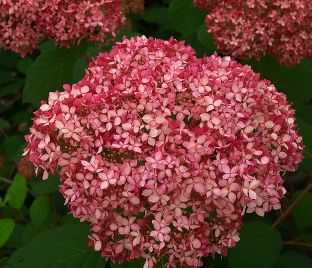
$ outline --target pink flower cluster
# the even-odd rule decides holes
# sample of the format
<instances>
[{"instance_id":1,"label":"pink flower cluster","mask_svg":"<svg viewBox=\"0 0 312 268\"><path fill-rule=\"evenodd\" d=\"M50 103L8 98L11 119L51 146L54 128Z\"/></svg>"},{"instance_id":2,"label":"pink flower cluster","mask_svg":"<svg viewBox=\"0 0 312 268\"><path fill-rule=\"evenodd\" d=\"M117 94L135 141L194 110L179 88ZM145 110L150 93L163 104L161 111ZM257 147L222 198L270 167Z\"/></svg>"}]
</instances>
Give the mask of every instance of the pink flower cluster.
<instances>
[{"instance_id":1,"label":"pink flower cluster","mask_svg":"<svg viewBox=\"0 0 312 268\"><path fill-rule=\"evenodd\" d=\"M239 240L239 231L242 225L242 214L254 212L261 216L270 210L281 208L280 200L285 194L281 173L294 170L302 158L302 144L295 127L294 111L287 102L285 95L277 92L276 88L268 81L263 80L247 66L243 66L227 57L222 58L215 55L201 59L196 57L193 49L174 39L165 41L142 36L124 40L114 46L111 52L102 54L90 64L83 79L73 86L64 85L65 92L51 92L47 103L43 102L35 114L30 134L25 137L28 143L25 153L36 166L44 169L44 179L48 178L48 173L59 172L62 181L60 189L73 216L91 224L90 245L107 257L117 262L145 258L144 268L153 268L157 261L165 260L165 267L201 267L201 257L218 254L226 255L228 248L234 247Z\"/></svg>"},{"instance_id":2,"label":"pink flower cluster","mask_svg":"<svg viewBox=\"0 0 312 268\"><path fill-rule=\"evenodd\" d=\"M0 48L8 49L23 56L23 57L32 52L37 46L41 38L41 35L38 30L36 25L38 8L39 8L39 2L30 0L0 0Z\"/></svg>"},{"instance_id":3,"label":"pink flower cluster","mask_svg":"<svg viewBox=\"0 0 312 268\"><path fill-rule=\"evenodd\" d=\"M110 35L114 36L116 31L123 23L125 19L121 11L121 0L101 0L89 1L85 0L81 1L63 0L45 0L41 1L29 0L0 0L0 46L13 51L24 57L35 49L43 37L47 37L53 40L58 45L62 47L67 47L74 43L78 43L81 39L87 39L93 42L104 42Z\"/></svg>"},{"instance_id":4,"label":"pink flower cluster","mask_svg":"<svg viewBox=\"0 0 312 268\"><path fill-rule=\"evenodd\" d=\"M303 57L312 57L312 0L226 0L194 0L195 5L201 8L210 10L206 18L206 23L209 33L211 33L219 49L223 52L237 58L246 59L253 57L259 59L265 54L273 55L282 65L290 67L300 62Z\"/></svg>"}]
</instances>

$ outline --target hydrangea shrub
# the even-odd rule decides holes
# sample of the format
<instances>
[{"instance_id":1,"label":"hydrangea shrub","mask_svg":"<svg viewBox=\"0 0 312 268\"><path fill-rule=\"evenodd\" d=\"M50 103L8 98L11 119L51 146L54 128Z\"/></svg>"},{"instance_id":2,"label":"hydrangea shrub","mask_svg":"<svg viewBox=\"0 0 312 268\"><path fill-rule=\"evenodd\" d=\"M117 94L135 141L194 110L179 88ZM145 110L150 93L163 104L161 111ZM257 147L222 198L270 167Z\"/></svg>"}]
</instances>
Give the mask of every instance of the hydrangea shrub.
<instances>
[{"instance_id":1,"label":"hydrangea shrub","mask_svg":"<svg viewBox=\"0 0 312 268\"><path fill-rule=\"evenodd\" d=\"M90 245L105 257L117 262L145 258L144 268L154 268L156 262L163 259L166 267L199 267L203 264L201 258L217 254L226 255L229 248L234 247L239 240L239 232L242 227L242 218L245 213L255 213L261 216L270 211L281 208L280 201L285 195L281 174L286 171L294 171L302 158L302 140L296 130L295 115L284 94L279 92L269 81L261 79L249 66L240 64L228 57L214 56L197 58L192 48L172 38L167 41L142 36L124 40L113 47L111 51L100 54L89 66L83 79L75 85L64 85L64 91L51 92L47 102L43 101L40 107L35 113L30 134L26 136L27 146L24 153L37 167L44 170L43 178L47 179L49 173L59 173L61 180L60 189L73 216L91 224Z\"/></svg>"},{"instance_id":2,"label":"hydrangea shrub","mask_svg":"<svg viewBox=\"0 0 312 268\"><path fill-rule=\"evenodd\" d=\"M217 46L222 52L230 55L236 58L244 59L253 58L260 59L265 53L273 56L283 65L290 67L300 62L301 59L312 56L312 2L309 0L246 0L248 1L234 0L227 1L221 0L194 0L195 5L203 9L207 9L209 12L206 18L206 23L208 31L213 37Z\"/></svg>"}]
</instances>

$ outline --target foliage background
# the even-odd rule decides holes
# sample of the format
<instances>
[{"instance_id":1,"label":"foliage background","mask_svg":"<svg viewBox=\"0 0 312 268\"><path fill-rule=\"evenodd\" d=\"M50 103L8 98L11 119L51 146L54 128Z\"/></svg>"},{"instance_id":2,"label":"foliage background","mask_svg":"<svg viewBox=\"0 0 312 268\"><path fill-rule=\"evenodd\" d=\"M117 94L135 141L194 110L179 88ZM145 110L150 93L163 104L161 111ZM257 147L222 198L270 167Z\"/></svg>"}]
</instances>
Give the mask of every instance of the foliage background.
<instances>
[{"instance_id":1,"label":"foliage background","mask_svg":"<svg viewBox=\"0 0 312 268\"><path fill-rule=\"evenodd\" d=\"M51 267L55 268L124 267L140 267L140 263L113 264L103 259L87 245L88 226L78 223L67 211L63 204L64 200L58 192L58 178L52 175L46 183L39 179L27 180L16 171L25 143L23 138L31 125L32 112L39 106L41 100L46 98L49 91L61 90L64 83L74 83L80 80L90 59L96 57L99 51L110 51L111 45L100 49L90 43L84 42L70 49L59 49L50 41L44 41L34 54L23 59L13 53L0 50L0 267L13 268L40 268ZM268 213L264 218L252 215L245 216L241 239L236 248L230 250L228 257L222 259L218 257L205 259L205 267L226 268L307 268L312 267L312 196L311 189L312 159L312 59L306 59L292 69L281 67L273 58L265 56L260 62L252 60L244 62L252 66L254 70L261 73L262 78L271 80L279 90L284 92L296 110L298 127L305 144L305 158L296 173L284 175L287 192L280 211ZM196 50L198 56L209 55L216 50L213 40L207 33L204 23L205 13L194 7L191 0L168 0L150 1L146 0L144 13L130 16L132 27L121 31L118 37L119 41L124 36L144 35L167 39L171 36L187 42ZM160 260L158 267L163 267Z\"/></svg>"}]
</instances>

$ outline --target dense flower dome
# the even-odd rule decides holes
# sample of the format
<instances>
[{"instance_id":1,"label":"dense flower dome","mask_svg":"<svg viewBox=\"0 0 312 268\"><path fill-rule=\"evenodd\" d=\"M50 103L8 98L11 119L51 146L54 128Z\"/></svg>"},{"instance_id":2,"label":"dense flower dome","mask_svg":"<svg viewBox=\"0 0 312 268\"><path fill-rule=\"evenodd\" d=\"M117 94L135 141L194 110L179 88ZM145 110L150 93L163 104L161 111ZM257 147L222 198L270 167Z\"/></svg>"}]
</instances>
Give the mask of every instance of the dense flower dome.
<instances>
[{"instance_id":1,"label":"dense flower dome","mask_svg":"<svg viewBox=\"0 0 312 268\"><path fill-rule=\"evenodd\" d=\"M57 45L67 47L74 43L76 43L83 39L87 39L93 42L103 42L107 37L111 35L115 36L117 28L120 27L124 19L121 9L121 0L95 0L91 1L85 0L81 1L63 0L45 0L41 7L39 23L40 27L47 37L54 40Z\"/></svg>"},{"instance_id":2,"label":"dense flower dome","mask_svg":"<svg viewBox=\"0 0 312 268\"><path fill-rule=\"evenodd\" d=\"M211 33L217 45L218 49L224 53L242 59L254 58L259 59L265 54L273 55L281 64L289 67L298 63L305 57L312 57L312 1L308 0L250 0L246 1L236 0L231 0L227 1L223 0L195 0L194 2L198 7L209 10L206 20L208 32Z\"/></svg>"},{"instance_id":3,"label":"dense flower dome","mask_svg":"<svg viewBox=\"0 0 312 268\"><path fill-rule=\"evenodd\" d=\"M246 65L241 65L229 57L212 56L198 59L192 48L172 38L168 42L142 36L124 40L114 46L110 52L100 54L89 66L83 79L75 85L64 85L64 92L51 92L48 101L43 103L36 112L30 134L26 136L28 145L24 153L35 165L44 170L44 179L48 178L48 173L59 173L61 180L60 189L73 216L91 224L90 245L104 256L118 262L140 258L145 259L144 268L152 268L158 260L165 261L165 267L199 267L203 264L200 258L217 254L226 255L229 248L234 247L239 240L239 232L242 226L242 218L245 213L255 213L262 216L267 212L281 208L280 201L285 195L281 173L295 170L302 157L302 140L295 129L294 111L287 102L285 95L281 93L267 80L263 80Z\"/></svg>"},{"instance_id":4,"label":"dense flower dome","mask_svg":"<svg viewBox=\"0 0 312 268\"><path fill-rule=\"evenodd\" d=\"M63 0L44 0L40 1L32 0L0 0L0 47L14 51L24 57L36 49L41 39L46 37L53 40L56 44L62 47L68 47L73 44L78 43L83 39L98 43L107 43L110 39L116 35L116 31L123 25L125 18L121 10L122 0L97 0L89 1L85 0L81 1Z\"/></svg>"},{"instance_id":5,"label":"dense flower dome","mask_svg":"<svg viewBox=\"0 0 312 268\"><path fill-rule=\"evenodd\" d=\"M23 57L32 52L38 45L40 41L41 35L39 32L37 25L37 16L39 5L37 1L27 0L0 0L0 48L9 49Z\"/></svg>"}]
</instances>

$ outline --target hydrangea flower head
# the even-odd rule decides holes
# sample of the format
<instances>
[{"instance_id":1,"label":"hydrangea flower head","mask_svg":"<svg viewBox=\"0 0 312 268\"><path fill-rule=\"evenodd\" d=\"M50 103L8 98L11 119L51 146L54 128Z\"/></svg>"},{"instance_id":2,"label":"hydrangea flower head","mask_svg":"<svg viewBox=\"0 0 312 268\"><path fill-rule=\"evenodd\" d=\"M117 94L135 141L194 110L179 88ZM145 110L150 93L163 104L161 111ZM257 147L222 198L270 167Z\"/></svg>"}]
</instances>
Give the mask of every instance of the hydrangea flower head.
<instances>
[{"instance_id":1,"label":"hydrangea flower head","mask_svg":"<svg viewBox=\"0 0 312 268\"><path fill-rule=\"evenodd\" d=\"M85 0L81 1L63 0L54 0L52 1L44 1L41 6L40 13L40 19L39 24L42 30L48 38L53 39L57 45L62 46L69 47L72 43L76 43L83 39L87 39L93 42L104 42L110 35L115 36L116 31L122 24L124 20L124 17L121 11L121 0L97 0L89 1Z\"/></svg>"},{"instance_id":2,"label":"hydrangea flower head","mask_svg":"<svg viewBox=\"0 0 312 268\"><path fill-rule=\"evenodd\" d=\"M5 49L9 49L16 53L20 54L23 57L34 50L38 46L41 36L38 30L37 23L36 25L39 6L38 1L27 0L0 0L0 47L3 47Z\"/></svg>"},{"instance_id":3,"label":"hydrangea flower head","mask_svg":"<svg viewBox=\"0 0 312 268\"><path fill-rule=\"evenodd\" d=\"M225 1L205 0L195 0L194 2L198 7L209 10L206 20L208 32L211 33L219 49L223 52L237 58L245 59L252 58L260 59L265 53L273 56L283 65L290 67L298 63L305 57L312 57L312 2L309 0L250 0L246 1L236 0Z\"/></svg>"},{"instance_id":4,"label":"hydrangea flower head","mask_svg":"<svg viewBox=\"0 0 312 268\"><path fill-rule=\"evenodd\" d=\"M114 46L111 52L101 54L89 66L83 79L73 86L65 85L63 92L51 92L48 100L36 111L30 134L25 137L28 143L25 153L35 165L44 170L44 180L52 172L60 173L61 181L60 189L73 216L91 224L90 244L104 256L119 262L141 258L145 259L144 268L152 268L158 260L166 259L165 267L201 267L203 257L218 254L226 255L228 250L238 242L244 214L254 212L261 216L273 209L279 209L285 191L280 173L295 170L301 159L302 144L295 127L294 111L287 102L285 95L278 92L269 81L263 80L247 66L241 65L229 57L219 57L215 55L201 59L196 57L192 48L172 38L167 41L142 36L124 40Z\"/></svg>"},{"instance_id":5,"label":"hydrangea flower head","mask_svg":"<svg viewBox=\"0 0 312 268\"><path fill-rule=\"evenodd\" d=\"M36 49L41 39L46 37L52 40L59 46L64 47L68 47L73 44L78 43L83 39L86 39L96 43L102 44L107 42L111 37L115 37L116 31L124 25L125 18L122 12L122 0L97 0L89 1L85 0L81 1L59 0L43 0L39 1L31 0L0 0L0 47L14 51L24 57ZM135 7L129 11L136 11ZM133 6L129 5L129 9Z\"/></svg>"}]
</instances>

